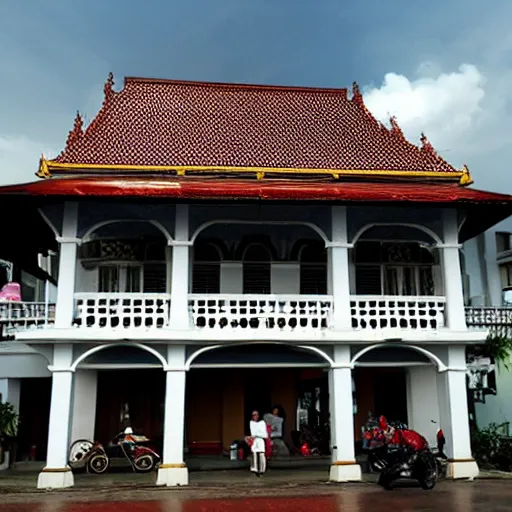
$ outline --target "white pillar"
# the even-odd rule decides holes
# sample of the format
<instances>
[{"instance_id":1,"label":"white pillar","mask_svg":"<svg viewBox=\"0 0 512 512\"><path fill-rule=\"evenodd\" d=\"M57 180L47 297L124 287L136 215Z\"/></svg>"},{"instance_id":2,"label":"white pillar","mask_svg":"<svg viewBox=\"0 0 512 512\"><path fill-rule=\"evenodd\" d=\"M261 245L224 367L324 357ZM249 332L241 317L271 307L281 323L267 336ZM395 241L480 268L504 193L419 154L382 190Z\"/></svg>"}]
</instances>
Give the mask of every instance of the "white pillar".
<instances>
[{"instance_id":1,"label":"white pillar","mask_svg":"<svg viewBox=\"0 0 512 512\"><path fill-rule=\"evenodd\" d=\"M11 378L6 378L4 379L0 379L0 402L8 402L19 412L20 403L21 383L21 379Z\"/></svg>"},{"instance_id":2,"label":"white pillar","mask_svg":"<svg viewBox=\"0 0 512 512\"><path fill-rule=\"evenodd\" d=\"M185 395L186 374L185 369L185 346L168 345L168 363L166 379L166 388L164 422L163 459L158 471L157 485L176 486L183 486L188 485L188 471L184 462Z\"/></svg>"},{"instance_id":3,"label":"white pillar","mask_svg":"<svg viewBox=\"0 0 512 512\"><path fill-rule=\"evenodd\" d=\"M70 443L80 439L84 439L94 441L97 393L97 372L92 370L78 370L75 374L74 379L73 400Z\"/></svg>"},{"instance_id":4,"label":"white pillar","mask_svg":"<svg viewBox=\"0 0 512 512\"><path fill-rule=\"evenodd\" d=\"M62 231L62 237L58 238L60 245L59 272L58 281L57 298L55 316L55 327L62 328L69 328L72 326L74 311L74 300L78 241L77 237L78 205L76 202L66 202L64 207Z\"/></svg>"},{"instance_id":5,"label":"white pillar","mask_svg":"<svg viewBox=\"0 0 512 512\"><path fill-rule=\"evenodd\" d=\"M71 415L71 408L73 373L70 369L72 362L72 345L54 345L53 364L50 368L52 372L52 386L48 441L46 465L38 477L37 487L45 489L70 487L74 485L73 475L68 465L68 457Z\"/></svg>"},{"instance_id":6,"label":"white pillar","mask_svg":"<svg viewBox=\"0 0 512 512\"><path fill-rule=\"evenodd\" d=\"M445 209L443 212L443 222L444 242L442 246L443 275L444 279L444 294L446 298L446 323L448 328L460 331L467 330L465 315L464 299L459 250L461 246L458 241L458 230L457 211L454 209Z\"/></svg>"},{"instance_id":7,"label":"white pillar","mask_svg":"<svg viewBox=\"0 0 512 512\"><path fill-rule=\"evenodd\" d=\"M448 351L448 370L439 373L437 383L440 417L440 424L446 439L446 447L445 451L449 460L448 476L452 478L475 478L479 472L477 464L472 456L470 440L469 418L467 402L465 346L449 346Z\"/></svg>"},{"instance_id":8,"label":"white pillar","mask_svg":"<svg viewBox=\"0 0 512 512\"><path fill-rule=\"evenodd\" d=\"M330 480L336 482L361 481L361 469L355 459L355 447L352 388L352 379L350 361L350 346L334 346L334 366L329 372L329 390L331 433L332 464L330 471Z\"/></svg>"},{"instance_id":9,"label":"white pillar","mask_svg":"<svg viewBox=\"0 0 512 512\"><path fill-rule=\"evenodd\" d=\"M333 296L334 306L333 318L334 328L337 330L352 330L350 299L349 260L348 255L348 251L351 246L348 242L347 225L347 210L345 206L332 206L332 232L331 247L328 248L329 256L330 270L329 274L331 281L330 289Z\"/></svg>"},{"instance_id":10,"label":"white pillar","mask_svg":"<svg viewBox=\"0 0 512 512\"><path fill-rule=\"evenodd\" d=\"M189 255L190 251L189 240L189 210L188 205L176 205L176 211L174 241L171 242L173 247L172 254L172 270L170 328L177 330L188 330L190 326L188 303L189 283Z\"/></svg>"}]
</instances>

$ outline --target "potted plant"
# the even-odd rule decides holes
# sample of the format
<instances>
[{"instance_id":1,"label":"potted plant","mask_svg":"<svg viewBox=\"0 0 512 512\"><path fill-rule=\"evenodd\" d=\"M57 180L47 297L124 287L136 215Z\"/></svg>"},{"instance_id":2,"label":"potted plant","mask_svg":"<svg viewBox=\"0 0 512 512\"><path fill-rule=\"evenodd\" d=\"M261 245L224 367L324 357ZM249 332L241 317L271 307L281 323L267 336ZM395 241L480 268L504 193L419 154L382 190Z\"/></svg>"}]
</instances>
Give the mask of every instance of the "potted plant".
<instances>
[{"instance_id":1,"label":"potted plant","mask_svg":"<svg viewBox=\"0 0 512 512\"><path fill-rule=\"evenodd\" d=\"M19 421L19 415L15 408L12 404L7 402L3 403L0 403L0 466L5 463L5 454L13 447L15 439L18 433Z\"/></svg>"}]
</instances>

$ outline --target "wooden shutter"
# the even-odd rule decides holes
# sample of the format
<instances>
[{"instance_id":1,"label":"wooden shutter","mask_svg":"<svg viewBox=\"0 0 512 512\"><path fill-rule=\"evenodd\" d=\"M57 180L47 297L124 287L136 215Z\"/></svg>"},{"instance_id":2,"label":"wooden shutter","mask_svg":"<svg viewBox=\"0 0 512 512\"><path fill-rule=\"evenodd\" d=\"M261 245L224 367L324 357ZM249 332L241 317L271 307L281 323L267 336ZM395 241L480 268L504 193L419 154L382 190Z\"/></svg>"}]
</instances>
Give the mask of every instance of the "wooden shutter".
<instances>
[{"instance_id":1,"label":"wooden shutter","mask_svg":"<svg viewBox=\"0 0 512 512\"><path fill-rule=\"evenodd\" d=\"M200 263L196 262L193 267L192 286L192 293L203 294L216 294L220 293L220 263L215 262L211 263Z\"/></svg>"},{"instance_id":2,"label":"wooden shutter","mask_svg":"<svg viewBox=\"0 0 512 512\"><path fill-rule=\"evenodd\" d=\"M143 286L143 293L166 293L166 263L144 263Z\"/></svg>"}]
</instances>

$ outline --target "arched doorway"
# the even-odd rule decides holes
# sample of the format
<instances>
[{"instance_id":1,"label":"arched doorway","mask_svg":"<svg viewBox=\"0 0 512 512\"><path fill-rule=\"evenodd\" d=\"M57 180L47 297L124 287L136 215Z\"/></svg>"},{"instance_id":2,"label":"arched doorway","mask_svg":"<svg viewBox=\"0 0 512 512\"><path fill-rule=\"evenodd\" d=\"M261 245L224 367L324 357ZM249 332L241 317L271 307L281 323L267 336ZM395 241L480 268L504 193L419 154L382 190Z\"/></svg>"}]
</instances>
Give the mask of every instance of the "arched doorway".
<instances>
[{"instance_id":1,"label":"arched doorway","mask_svg":"<svg viewBox=\"0 0 512 512\"><path fill-rule=\"evenodd\" d=\"M274 406L278 406L285 421L283 431L285 442L293 447L293 434L303 423L319 426L327 422L329 411L327 369L331 366L327 356L322 356L322 352L307 348L274 343L251 343L231 346L209 347L195 352L189 357L190 367L187 377L186 420L186 436L188 449L193 454L220 453L227 450L233 441L241 439L247 434L252 411L256 409L263 415L270 412Z\"/></svg>"},{"instance_id":2,"label":"arched doorway","mask_svg":"<svg viewBox=\"0 0 512 512\"><path fill-rule=\"evenodd\" d=\"M161 445L163 429L165 396L165 373L162 369L164 358L155 349L139 344L115 344L95 347L82 354L75 363L75 379L71 434L72 440L92 437L102 443L108 443L111 438L129 425L136 432L143 433L154 441L157 445Z\"/></svg>"}]
</instances>

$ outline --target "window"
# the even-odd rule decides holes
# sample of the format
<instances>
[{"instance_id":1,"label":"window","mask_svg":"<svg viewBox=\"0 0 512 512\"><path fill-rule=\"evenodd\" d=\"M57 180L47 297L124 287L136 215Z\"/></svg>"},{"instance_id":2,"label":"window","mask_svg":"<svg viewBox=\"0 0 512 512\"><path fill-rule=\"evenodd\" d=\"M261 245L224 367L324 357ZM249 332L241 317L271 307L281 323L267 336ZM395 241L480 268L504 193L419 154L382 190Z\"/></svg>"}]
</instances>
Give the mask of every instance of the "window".
<instances>
[{"instance_id":1,"label":"window","mask_svg":"<svg viewBox=\"0 0 512 512\"><path fill-rule=\"evenodd\" d=\"M512 234L507 232L496 232L496 248L498 254L504 252L512 250Z\"/></svg>"},{"instance_id":2,"label":"window","mask_svg":"<svg viewBox=\"0 0 512 512\"><path fill-rule=\"evenodd\" d=\"M253 244L246 248L243 259L243 294L271 294L271 260L270 253L266 247L260 244Z\"/></svg>"},{"instance_id":3,"label":"window","mask_svg":"<svg viewBox=\"0 0 512 512\"><path fill-rule=\"evenodd\" d=\"M402 243L361 241L357 245L355 251L356 281L356 293L364 295L382 295L423 296L434 295L435 291L433 268L435 262L432 253L425 247L417 243Z\"/></svg>"},{"instance_id":4,"label":"window","mask_svg":"<svg viewBox=\"0 0 512 512\"><path fill-rule=\"evenodd\" d=\"M99 293L137 293L141 291L141 268L137 265L122 266L112 265L99 266Z\"/></svg>"},{"instance_id":5,"label":"window","mask_svg":"<svg viewBox=\"0 0 512 512\"><path fill-rule=\"evenodd\" d=\"M300 264L300 295L323 295L327 294L327 255L322 243L311 242L303 246L299 256Z\"/></svg>"},{"instance_id":6,"label":"window","mask_svg":"<svg viewBox=\"0 0 512 512\"><path fill-rule=\"evenodd\" d=\"M194 249L194 262L192 272L192 293L205 294L216 294L220 293L220 264L221 254L217 246L211 243L206 243L198 243Z\"/></svg>"}]
</instances>

